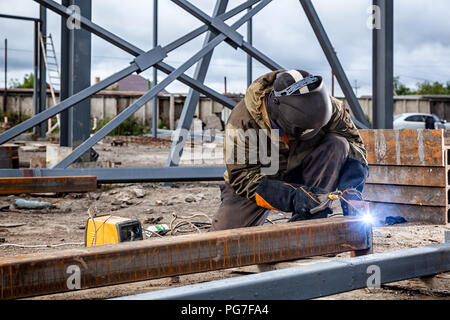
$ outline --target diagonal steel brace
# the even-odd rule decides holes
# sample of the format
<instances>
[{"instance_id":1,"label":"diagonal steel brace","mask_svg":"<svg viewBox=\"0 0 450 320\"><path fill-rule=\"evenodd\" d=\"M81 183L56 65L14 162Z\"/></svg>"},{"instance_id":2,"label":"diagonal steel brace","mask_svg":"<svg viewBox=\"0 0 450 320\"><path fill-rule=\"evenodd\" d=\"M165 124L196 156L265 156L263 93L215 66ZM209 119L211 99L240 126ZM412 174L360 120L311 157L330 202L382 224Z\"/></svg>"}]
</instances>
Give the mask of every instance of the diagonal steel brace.
<instances>
[{"instance_id":1,"label":"diagonal steel brace","mask_svg":"<svg viewBox=\"0 0 450 320\"><path fill-rule=\"evenodd\" d=\"M0 144L4 143L39 124L77 104L92 95L124 78L132 73L142 71L144 67L142 59L140 69L136 64L134 59L130 66L118 72L96 84L83 90L61 102L53 107L42 112L6 131L0 135ZM152 51L146 52L134 46L122 39L96 25L81 15L80 20L82 27L114 45L137 57L141 56L138 61L146 56L148 58ZM235 104L234 101L215 91L205 85L199 81L183 74L179 78L180 81L229 108L233 108ZM174 50L184 44L209 30L207 26L202 26L169 44L164 48L167 53ZM53 1L45 0L35 0L35 1L62 16L69 17L72 12L65 7ZM227 20L261 0L250 0L245 3L238 6L226 13L220 16L221 19ZM176 70L165 62L159 61L155 67L168 74Z\"/></svg>"},{"instance_id":2,"label":"diagonal steel brace","mask_svg":"<svg viewBox=\"0 0 450 320\"><path fill-rule=\"evenodd\" d=\"M159 84L145 94L134 103L124 110L93 135L76 148L75 150L53 168L66 168L92 147L105 136L142 107L147 102L168 85L190 68L194 64L227 38L222 33L210 42L181 66L175 70ZM231 26L235 30L242 26L248 20L265 7L265 6L273 0L263 0L256 6L247 13Z\"/></svg>"}]
</instances>

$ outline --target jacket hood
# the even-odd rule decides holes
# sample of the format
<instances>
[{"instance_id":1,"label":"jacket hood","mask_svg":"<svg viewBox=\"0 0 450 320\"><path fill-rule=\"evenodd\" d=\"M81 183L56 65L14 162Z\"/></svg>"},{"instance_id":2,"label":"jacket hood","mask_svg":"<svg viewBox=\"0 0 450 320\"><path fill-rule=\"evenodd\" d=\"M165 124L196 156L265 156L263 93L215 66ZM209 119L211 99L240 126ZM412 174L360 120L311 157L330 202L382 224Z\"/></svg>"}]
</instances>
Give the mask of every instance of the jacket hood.
<instances>
[{"instance_id":1,"label":"jacket hood","mask_svg":"<svg viewBox=\"0 0 450 320\"><path fill-rule=\"evenodd\" d=\"M276 78L277 74L286 71L282 69L264 75L255 80L249 87L245 95L244 101L247 109L250 114L260 127L264 129L270 129L270 122L268 118L266 110L264 110L264 101L267 94L269 94L273 87L273 84Z\"/></svg>"}]
</instances>

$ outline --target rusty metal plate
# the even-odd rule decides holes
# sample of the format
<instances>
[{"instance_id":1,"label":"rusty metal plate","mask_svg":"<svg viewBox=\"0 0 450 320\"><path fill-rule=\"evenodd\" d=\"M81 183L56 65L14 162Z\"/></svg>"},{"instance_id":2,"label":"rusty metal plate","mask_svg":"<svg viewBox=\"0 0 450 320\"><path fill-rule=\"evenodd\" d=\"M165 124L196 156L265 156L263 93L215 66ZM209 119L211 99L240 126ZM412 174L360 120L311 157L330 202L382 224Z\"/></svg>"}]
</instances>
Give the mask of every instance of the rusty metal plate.
<instances>
[{"instance_id":1,"label":"rusty metal plate","mask_svg":"<svg viewBox=\"0 0 450 320\"><path fill-rule=\"evenodd\" d=\"M445 167L403 166L372 165L369 166L370 174L365 184L376 184L399 185L434 187L446 187L446 171Z\"/></svg>"},{"instance_id":2,"label":"rusty metal plate","mask_svg":"<svg viewBox=\"0 0 450 320\"><path fill-rule=\"evenodd\" d=\"M94 176L79 176L77 177L26 177L0 178L0 195L28 193L36 193L55 192L59 193L68 192L94 192L97 188L97 178Z\"/></svg>"},{"instance_id":3,"label":"rusty metal plate","mask_svg":"<svg viewBox=\"0 0 450 320\"><path fill-rule=\"evenodd\" d=\"M380 165L397 165L420 166L437 166L441 167L445 166L444 157L444 141L443 130L359 130L360 134L366 147L368 154L368 160L369 164Z\"/></svg>"}]
</instances>

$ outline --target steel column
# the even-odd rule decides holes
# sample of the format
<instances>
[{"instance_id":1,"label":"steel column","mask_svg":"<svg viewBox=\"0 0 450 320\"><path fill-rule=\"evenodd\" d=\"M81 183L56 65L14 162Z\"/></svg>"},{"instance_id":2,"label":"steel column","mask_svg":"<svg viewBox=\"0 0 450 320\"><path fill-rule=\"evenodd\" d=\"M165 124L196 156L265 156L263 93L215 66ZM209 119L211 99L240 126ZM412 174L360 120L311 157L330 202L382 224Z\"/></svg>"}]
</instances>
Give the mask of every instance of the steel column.
<instances>
[{"instance_id":1,"label":"steel column","mask_svg":"<svg viewBox=\"0 0 450 320\"><path fill-rule=\"evenodd\" d=\"M42 46L38 46L40 47L39 52L40 52L39 57L39 112L42 112L46 110L47 94L46 69L43 56L47 52L43 52ZM46 44L47 30L47 14L45 6L40 6L40 34L43 38ZM46 137L47 127L47 123L44 122L39 124L38 136L42 137Z\"/></svg>"},{"instance_id":2,"label":"steel column","mask_svg":"<svg viewBox=\"0 0 450 320\"><path fill-rule=\"evenodd\" d=\"M39 61L39 24L38 20L34 20L34 60L33 62L34 66L34 70L33 93L33 114L34 116L38 114L39 112L39 98L38 96L39 92L38 87L39 69L39 65L38 67ZM33 129L34 136L38 134L39 126L38 126L34 128Z\"/></svg>"},{"instance_id":3,"label":"steel column","mask_svg":"<svg viewBox=\"0 0 450 320\"><path fill-rule=\"evenodd\" d=\"M248 88L251 84L253 80L252 79L252 67L253 69L252 62L252 56L248 54L247 57L247 86ZM251 45L253 45L253 23L252 19L250 19L247 24L247 42Z\"/></svg>"},{"instance_id":4,"label":"steel column","mask_svg":"<svg viewBox=\"0 0 450 320\"><path fill-rule=\"evenodd\" d=\"M33 87L33 114L35 115L39 113L39 87L38 89L39 84L38 79L39 81L39 66L38 68L39 60L39 53L40 55L39 46L39 24L40 20L37 18L21 16L12 15L4 14L0 14L0 18L12 19L17 20L30 21L34 22L33 47L34 47L33 58L33 72L34 76ZM39 127L35 127L33 130L35 135L39 134L38 133ZM6 111L6 105L4 102L4 111ZM7 77L5 71L5 80ZM5 49L7 47L5 44ZM6 72L6 66L5 69Z\"/></svg>"},{"instance_id":5,"label":"steel column","mask_svg":"<svg viewBox=\"0 0 450 320\"><path fill-rule=\"evenodd\" d=\"M291 300L312 299L368 287L414 278L433 275L450 271L450 243L446 243L396 251L373 254L361 257L339 260L278 270L198 284L118 298L113 300L264 300ZM379 284L375 282L379 275Z\"/></svg>"},{"instance_id":6,"label":"steel column","mask_svg":"<svg viewBox=\"0 0 450 320\"><path fill-rule=\"evenodd\" d=\"M355 124L357 125L362 129L368 129L369 125L368 121L361 107L357 98L354 93L349 81L332 45L329 39L317 13L315 10L311 0L299 0L310 23L330 65L337 79L349 105L356 119Z\"/></svg>"},{"instance_id":7,"label":"steel column","mask_svg":"<svg viewBox=\"0 0 450 320\"><path fill-rule=\"evenodd\" d=\"M66 22L66 19L62 18L61 22L62 46L61 55L62 75L61 88L64 94L61 98L61 101L77 93L90 86L91 80L91 33L85 30L76 28L76 23L70 29ZM60 146L77 147L90 136L90 122L91 106L90 99L86 99L61 114ZM64 0L64 5L75 5L79 7L81 13L86 19L90 20L92 15L92 4L91 0ZM86 153L83 158L84 161L90 161L90 154Z\"/></svg>"},{"instance_id":8,"label":"steel column","mask_svg":"<svg viewBox=\"0 0 450 320\"><path fill-rule=\"evenodd\" d=\"M315 220L213 232L147 240L56 252L49 254L42 253L16 257L0 257L0 299L9 299L81 289L195 273L258 264L289 260L318 255L337 253L368 248L371 242L371 227L359 220L351 218Z\"/></svg>"},{"instance_id":9,"label":"steel column","mask_svg":"<svg viewBox=\"0 0 450 320\"><path fill-rule=\"evenodd\" d=\"M158 43L158 0L153 0L153 48L157 47ZM157 138L158 121L159 115L158 100L158 96L156 95L153 100L152 126L152 131L153 137ZM153 69L153 86L157 86L157 70L154 66Z\"/></svg>"},{"instance_id":10,"label":"steel column","mask_svg":"<svg viewBox=\"0 0 450 320\"><path fill-rule=\"evenodd\" d=\"M70 45L72 32L67 26L67 16L61 15L61 64L60 77L61 75L60 84L60 103L74 95L71 91L71 80L70 76L71 72L70 63L73 53ZM71 133L70 124L72 109L70 108L60 113L60 146L71 146ZM62 6L67 7L71 6L71 0L62 0L61 2Z\"/></svg>"},{"instance_id":11,"label":"steel column","mask_svg":"<svg viewBox=\"0 0 450 320\"><path fill-rule=\"evenodd\" d=\"M173 137L171 148L166 165L170 167L178 165L183 151L184 141L186 137L182 136L183 132L180 130L188 130L190 129L195 111L199 103L200 93L197 91L190 88L184 104L177 128ZM212 57L214 51L212 51L204 56L201 61L197 64L194 76L194 79L202 83L204 82L207 74ZM213 16L216 17L224 13L228 4L228 0L217 0L214 10ZM210 30L205 37L203 47L207 46L210 41L211 41L218 36L212 32Z\"/></svg>"},{"instance_id":12,"label":"steel column","mask_svg":"<svg viewBox=\"0 0 450 320\"><path fill-rule=\"evenodd\" d=\"M394 1L390 0L373 0L373 5L379 10L380 28L374 27L373 32L373 97L372 104L373 126L376 129L393 129L394 104L393 95L394 90L393 83L394 80L393 75L393 9Z\"/></svg>"},{"instance_id":13,"label":"steel column","mask_svg":"<svg viewBox=\"0 0 450 320\"><path fill-rule=\"evenodd\" d=\"M6 116L7 108L7 93L8 89L7 84L7 76L8 68L7 70L8 61L7 63L8 57L7 55L8 47L7 39L5 37L4 44L4 82L5 82L4 86L3 99L3 111Z\"/></svg>"}]
</instances>

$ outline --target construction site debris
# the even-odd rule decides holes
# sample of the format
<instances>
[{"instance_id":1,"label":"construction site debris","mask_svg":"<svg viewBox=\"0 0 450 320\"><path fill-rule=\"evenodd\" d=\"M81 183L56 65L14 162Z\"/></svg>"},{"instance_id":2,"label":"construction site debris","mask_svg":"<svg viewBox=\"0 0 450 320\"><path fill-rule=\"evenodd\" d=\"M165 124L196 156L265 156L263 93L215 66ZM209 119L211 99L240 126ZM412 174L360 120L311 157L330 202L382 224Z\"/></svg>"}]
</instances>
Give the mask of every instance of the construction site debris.
<instances>
[{"instance_id":1,"label":"construction site debris","mask_svg":"<svg viewBox=\"0 0 450 320\"><path fill-rule=\"evenodd\" d=\"M46 157L32 157L30 160L29 164L29 168L46 168L47 166L47 161Z\"/></svg>"},{"instance_id":2,"label":"construction site debris","mask_svg":"<svg viewBox=\"0 0 450 320\"><path fill-rule=\"evenodd\" d=\"M157 225L152 225L147 227L145 231L145 233L148 237L163 236L167 234L170 230L169 226L165 224L159 224Z\"/></svg>"},{"instance_id":3,"label":"construction site debris","mask_svg":"<svg viewBox=\"0 0 450 320\"><path fill-rule=\"evenodd\" d=\"M2 228L13 228L20 227L26 225L26 223L1 223L0 226Z\"/></svg>"},{"instance_id":4,"label":"construction site debris","mask_svg":"<svg viewBox=\"0 0 450 320\"><path fill-rule=\"evenodd\" d=\"M48 202L37 201L33 201L22 199L14 199L14 205L19 209L39 209L50 208L54 207L54 205Z\"/></svg>"},{"instance_id":5,"label":"construction site debris","mask_svg":"<svg viewBox=\"0 0 450 320\"><path fill-rule=\"evenodd\" d=\"M390 225L405 223L408 222L403 217L399 216L391 217L393 216L387 216L385 220L385 224Z\"/></svg>"},{"instance_id":6,"label":"construction site debris","mask_svg":"<svg viewBox=\"0 0 450 320\"><path fill-rule=\"evenodd\" d=\"M195 197L191 196L189 196L185 198L185 201L189 203L193 202L197 202L196 201Z\"/></svg>"},{"instance_id":7,"label":"construction site debris","mask_svg":"<svg viewBox=\"0 0 450 320\"><path fill-rule=\"evenodd\" d=\"M149 224L157 224L163 220L163 218L164 217L160 216L156 218L149 218L144 221L144 223Z\"/></svg>"},{"instance_id":8,"label":"construction site debris","mask_svg":"<svg viewBox=\"0 0 450 320\"><path fill-rule=\"evenodd\" d=\"M46 148L48 148L44 145L31 145L29 146L24 146L20 147L20 150L24 152L46 152Z\"/></svg>"},{"instance_id":9,"label":"construction site debris","mask_svg":"<svg viewBox=\"0 0 450 320\"><path fill-rule=\"evenodd\" d=\"M141 198L145 197L146 193L144 189L139 188L135 188L133 189L132 190L132 191L137 198Z\"/></svg>"}]
</instances>

